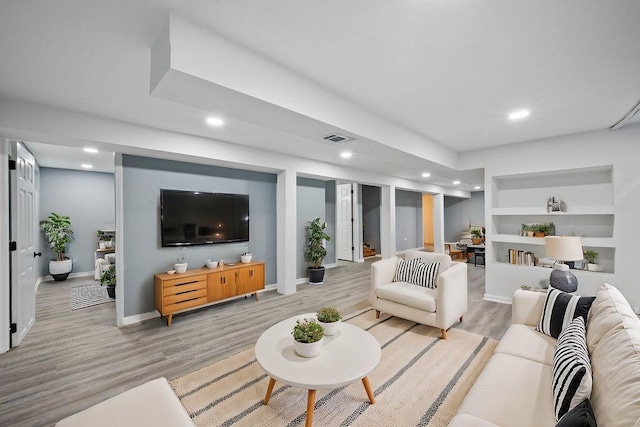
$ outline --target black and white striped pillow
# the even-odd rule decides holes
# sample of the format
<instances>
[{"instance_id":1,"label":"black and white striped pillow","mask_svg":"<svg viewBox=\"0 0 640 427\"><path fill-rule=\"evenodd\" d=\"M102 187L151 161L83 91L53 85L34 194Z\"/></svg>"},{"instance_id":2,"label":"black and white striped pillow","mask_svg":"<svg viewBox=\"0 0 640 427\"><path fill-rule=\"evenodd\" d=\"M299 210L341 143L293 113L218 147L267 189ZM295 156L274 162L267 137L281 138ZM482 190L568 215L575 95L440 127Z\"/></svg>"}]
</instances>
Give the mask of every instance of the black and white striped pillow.
<instances>
[{"instance_id":1,"label":"black and white striped pillow","mask_svg":"<svg viewBox=\"0 0 640 427\"><path fill-rule=\"evenodd\" d=\"M535 330L550 336L557 338L565 327L576 317L581 316L586 320L588 312L595 297L582 297L563 292L553 288L549 288L543 309L541 319Z\"/></svg>"},{"instance_id":2,"label":"black and white striped pillow","mask_svg":"<svg viewBox=\"0 0 640 427\"><path fill-rule=\"evenodd\" d=\"M419 262L413 269L413 274L410 283L418 285L427 287L433 289L437 289L436 283L436 279L438 272L440 264L439 262L435 262L429 263Z\"/></svg>"},{"instance_id":3,"label":"black and white striped pillow","mask_svg":"<svg viewBox=\"0 0 640 427\"><path fill-rule=\"evenodd\" d=\"M412 278L413 272L413 268L414 270L416 264L420 262L420 258L416 258L406 261L403 259L399 259L397 266L396 273L394 281L397 282L410 282Z\"/></svg>"},{"instance_id":4,"label":"black and white striped pillow","mask_svg":"<svg viewBox=\"0 0 640 427\"><path fill-rule=\"evenodd\" d=\"M584 317L580 316L572 320L559 336L554 356L552 371L552 385L553 399L556 421L584 400L590 398L592 389L592 375L590 361L586 343L586 330Z\"/></svg>"}]
</instances>

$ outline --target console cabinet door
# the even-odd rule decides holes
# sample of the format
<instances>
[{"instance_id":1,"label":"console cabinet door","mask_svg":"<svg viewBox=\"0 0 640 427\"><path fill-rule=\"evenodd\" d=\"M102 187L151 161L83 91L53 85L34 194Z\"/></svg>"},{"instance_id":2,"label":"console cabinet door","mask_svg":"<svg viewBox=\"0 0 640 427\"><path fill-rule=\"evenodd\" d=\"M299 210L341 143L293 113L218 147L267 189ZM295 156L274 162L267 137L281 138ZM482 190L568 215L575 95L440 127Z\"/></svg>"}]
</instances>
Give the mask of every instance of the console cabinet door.
<instances>
[{"instance_id":1,"label":"console cabinet door","mask_svg":"<svg viewBox=\"0 0 640 427\"><path fill-rule=\"evenodd\" d=\"M263 290L265 285L264 276L264 264L258 264L240 269L238 279L238 294L252 293L258 290Z\"/></svg>"},{"instance_id":2,"label":"console cabinet door","mask_svg":"<svg viewBox=\"0 0 640 427\"><path fill-rule=\"evenodd\" d=\"M207 275L208 291L208 301L210 302L227 298L237 295L236 274L233 270L231 271L227 271L215 273L210 273Z\"/></svg>"}]
</instances>

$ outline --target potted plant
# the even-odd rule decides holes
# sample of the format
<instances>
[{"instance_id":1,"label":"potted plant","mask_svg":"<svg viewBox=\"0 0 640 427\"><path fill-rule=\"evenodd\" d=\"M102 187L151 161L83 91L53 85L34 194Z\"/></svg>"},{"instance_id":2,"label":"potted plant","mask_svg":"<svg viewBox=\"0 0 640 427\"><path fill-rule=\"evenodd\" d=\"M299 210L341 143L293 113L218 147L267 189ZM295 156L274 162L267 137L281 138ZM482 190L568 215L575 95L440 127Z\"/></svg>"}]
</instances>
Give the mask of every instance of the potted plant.
<instances>
[{"instance_id":1,"label":"potted plant","mask_svg":"<svg viewBox=\"0 0 640 427\"><path fill-rule=\"evenodd\" d=\"M109 268L102 274L100 282L102 286L107 286L107 293L110 298L115 298L116 274L115 264L111 264Z\"/></svg>"},{"instance_id":2,"label":"potted plant","mask_svg":"<svg viewBox=\"0 0 640 427\"><path fill-rule=\"evenodd\" d=\"M177 263L174 264L174 268L176 271L176 273L184 273L186 272L188 267L188 263L184 262L184 257L179 257L181 258L177 258Z\"/></svg>"},{"instance_id":3,"label":"potted plant","mask_svg":"<svg viewBox=\"0 0 640 427\"><path fill-rule=\"evenodd\" d=\"M243 263L247 263L251 262L252 256L253 255L249 252L245 252L245 253L241 255L241 262Z\"/></svg>"},{"instance_id":4,"label":"potted plant","mask_svg":"<svg viewBox=\"0 0 640 427\"><path fill-rule=\"evenodd\" d=\"M305 318L303 321L297 320L292 332L294 340L294 349L299 356L306 357L312 357L317 356L320 352L323 344L324 328L314 319L309 319Z\"/></svg>"},{"instance_id":5,"label":"potted plant","mask_svg":"<svg viewBox=\"0 0 640 427\"><path fill-rule=\"evenodd\" d=\"M598 266L596 263L596 261L598 254L597 252L590 250L589 250L584 253L584 258L587 262L587 270L592 271L598 271Z\"/></svg>"},{"instance_id":6,"label":"potted plant","mask_svg":"<svg viewBox=\"0 0 640 427\"><path fill-rule=\"evenodd\" d=\"M472 240L472 244L477 245L482 243L482 233L481 229L477 228L475 228L471 230Z\"/></svg>"},{"instance_id":7,"label":"potted plant","mask_svg":"<svg viewBox=\"0 0 640 427\"><path fill-rule=\"evenodd\" d=\"M523 231L527 237L534 237L534 233L536 228L536 225L534 224L529 225L523 224L524 225L522 227Z\"/></svg>"},{"instance_id":8,"label":"potted plant","mask_svg":"<svg viewBox=\"0 0 640 427\"><path fill-rule=\"evenodd\" d=\"M49 270L54 280L59 281L65 280L68 276L72 269L72 260L64 255L67 245L73 240L73 232L70 227L70 218L67 216L59 215L55 213L51 213L47 219L40 221L40 228L44 231L46 239L57 256L57 258L50 261L49 266Z\"/></svg>"},{"instance_id":9,"label":"potted plant","mask_svg":"<svg viewBox=\"0 0 640 427\"><path fill-rule=\"evenodd\" d=\"M316 314L317 319L319 324L323 327L325 335L329 336L336 335L339 331L340 321L342 317L336 308L329 307L325 307L318 310Z\"/></svg>"},{"instance_id":10,"label":"potted plant","mask_svg":"<svg viewBox=\"0 0 640 427\"><path fill-rule=\"evenodd\" d=\"M315 218L313 221L309 222L306 228L308 240L308 245L306 251L306 257L311 265L308 268L309 280L309 284L322 284L324 279L325 267L321 265L327 254L327 251L323 242L331 240L330 236L324 231L327 226L326 222L320 223L320 218Z\"/></svg>"},{"instance_id":11,"label":"potted plant","mask_svg":"<svg viewBox=\"0 0 640 427\"><path fill-rule=\"evenodd\" d=\"M107 236L105 234L102 230L98 230L97 232L97 236L99 243L99 249L106 249L105 242L107 240Z\"/></svg>"}]
</instances>

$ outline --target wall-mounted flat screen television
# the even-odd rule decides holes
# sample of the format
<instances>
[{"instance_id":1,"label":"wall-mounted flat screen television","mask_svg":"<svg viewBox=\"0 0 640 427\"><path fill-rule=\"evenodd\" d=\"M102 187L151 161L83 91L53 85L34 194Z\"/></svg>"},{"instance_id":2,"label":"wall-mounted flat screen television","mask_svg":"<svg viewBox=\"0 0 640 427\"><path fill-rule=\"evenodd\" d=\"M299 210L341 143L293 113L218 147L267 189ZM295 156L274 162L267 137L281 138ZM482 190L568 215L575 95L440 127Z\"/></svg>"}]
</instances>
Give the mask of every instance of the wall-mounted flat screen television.
<instances>
[{"instance_id":1,"label":"wall-mounted flat screen television","mask_svg":"<svg viewBox=\"0 0 640 427\"><path fill-rule=\"evenodd\" d=\"M249 196L238 194L215 193L161 189L161 233L162 247L184 246L249 241Z\"/></svg>"}]
</instances>

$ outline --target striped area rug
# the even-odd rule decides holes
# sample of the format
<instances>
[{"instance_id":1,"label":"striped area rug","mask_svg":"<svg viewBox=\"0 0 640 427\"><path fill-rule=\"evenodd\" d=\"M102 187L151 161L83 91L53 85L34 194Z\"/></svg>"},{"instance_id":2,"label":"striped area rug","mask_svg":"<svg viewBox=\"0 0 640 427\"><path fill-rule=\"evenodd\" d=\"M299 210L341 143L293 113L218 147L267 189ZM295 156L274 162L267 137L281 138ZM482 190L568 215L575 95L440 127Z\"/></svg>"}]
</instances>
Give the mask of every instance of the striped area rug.
<instances>
[{"instance_id":1,"label":"striped area rug","mask_svg":"<svg viewBox=\"0 0 640 427\"><path fill-rule=\"evenodd\" d=\"M446 340L440 339L440 330L395 317L375 318L375 311L371 308L345 317L346 321L370 332L379 342L382 348L382 357L379 365L368 377L377 402L370 405L361 381L335 390L317 390L314 420L314 426L446 426L455 414L463 399L489 359L497 344L494 340L454 328L448 331ZM201 426L299 426L305 423L307 391L282 384L277 382L268 405L262 403L269 379L256 362L254 348L250 349L171 381L171 385L196 424Z\"/></svg>"},{"instance_id":2,"label":"striped area rug","mask_svg":"<svg viewBox=\"0 0 640 427\"><path fill-rule=\"evenodd\" d=\"M109 297L105 286L94 284L76 286L72 288L72 311L105 303L114 302L115 300Z\"/></svg>"}]
</instances>

